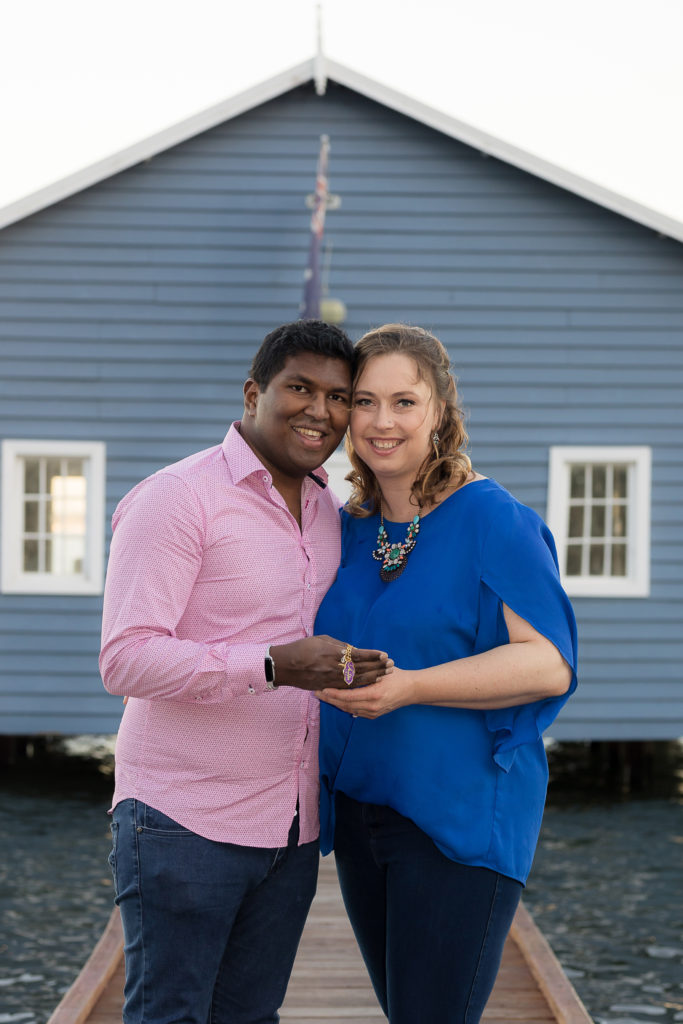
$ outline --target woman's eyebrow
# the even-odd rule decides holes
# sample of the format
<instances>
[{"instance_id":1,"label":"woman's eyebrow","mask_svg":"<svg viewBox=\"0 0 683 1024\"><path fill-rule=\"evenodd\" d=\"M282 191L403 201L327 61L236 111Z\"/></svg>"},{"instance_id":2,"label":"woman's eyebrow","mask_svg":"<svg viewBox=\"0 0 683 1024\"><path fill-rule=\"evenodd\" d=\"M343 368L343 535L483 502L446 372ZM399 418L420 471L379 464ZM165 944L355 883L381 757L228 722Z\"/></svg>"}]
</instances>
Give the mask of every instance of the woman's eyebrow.
<instances>
[{"instance_id":1,"label":"woman's eyebrow","mask_svg":"<svg viewBox=\"0 0 683 1024\"><path fill-rule=\"evenodd\" d=\"M410 390L405 390L393 393L390 397L395 398L399 398L404 396L417 397L417 393ZM375 393L371 391L363 389L354 390L354 397L362 395L364 396L375 397Z\"/></svg>"}]
</instances>

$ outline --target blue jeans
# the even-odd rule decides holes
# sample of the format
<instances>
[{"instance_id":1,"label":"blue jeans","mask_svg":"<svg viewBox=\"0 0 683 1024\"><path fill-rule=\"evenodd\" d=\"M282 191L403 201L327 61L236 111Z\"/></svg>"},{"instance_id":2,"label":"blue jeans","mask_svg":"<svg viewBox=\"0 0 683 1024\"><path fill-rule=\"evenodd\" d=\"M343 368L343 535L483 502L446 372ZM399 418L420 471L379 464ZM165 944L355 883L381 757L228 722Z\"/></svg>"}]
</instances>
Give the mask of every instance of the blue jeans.
<instances>
[{"instance_id":1,"label":"blue jeans","mask_svg":"<svg viewBox=\"0 0 683 1024\"><path fill-rule=\"evenodd\" d=\"M521 883L487 868L464 865L448 859L416 824L388 807L360 803L337 792L336 805L335 859L345 905L380 1005L392 1024L477 1024L491 992L500 963L503 946L521 894Z\"/></svg>"},{"instance_id":2,"label":"blue jeans","mask_svg":"<svg viewBox=\"0 0 683 1024\"><path fill-rule=\"evenodd\" d=\"M124 1024L277 1024L304 923L316 888L319 858L318 841L298 846L298 815L294 818L287 847L276 849L246 847L204 839L142 802L130 799L116 805L112 822L113 846L110 858L123 925L126 972Z\"/></svg>"}]
</instances>

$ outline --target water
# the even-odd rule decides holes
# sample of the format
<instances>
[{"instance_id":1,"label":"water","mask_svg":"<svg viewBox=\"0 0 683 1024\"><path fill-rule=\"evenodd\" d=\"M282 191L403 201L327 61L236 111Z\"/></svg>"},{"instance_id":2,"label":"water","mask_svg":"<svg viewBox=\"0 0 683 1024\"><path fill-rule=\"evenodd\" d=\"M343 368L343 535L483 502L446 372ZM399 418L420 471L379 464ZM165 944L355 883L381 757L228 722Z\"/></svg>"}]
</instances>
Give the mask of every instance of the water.
<instances>
[{"instance_id":1,"label":"water","mask_svg":"<svg viewBox=\"0 0 683 1024\"><path fill-rule=\"evenodd\" d=\"M590 1013L601 1023L628 1024L645 1021L664 1022L683 1021L683 817L679 800L650 800L608 805L549 807L546 811L540 843L525 900Z\"/></svg>"},{"instance_id":2,"label":"water","mask_svg":"<svg viewBox=\"0 0 683 1024\"><path fill-rule=\"evenodd\" d=\"M569 745L550 759L558 777L545 818L535 864L524 899L597 1024L668 1024L683 1021L683 797L680 793L681 756L668 766L664 779L648 786L655 796L644 800L624 795L621 775L601 789L594 768L577 762ZM110 847L107 811L111 787L109 745L104 743L97 759L68 758L0 775L0 1024L43 1024L87 958L111 911L113 890L106 858ZM91 754L93 744L86 740L81 746Z\"/></svg>"},{"instance_id":3,"label":"water","mask_svg":"<svg viewBox=\"0 0 683 1024\"><path fill-rule=\"evenodd\" d=\"M112 785L92 764L74 764L69 771L62 763L43 770L4 769L0 779L0 1023L44 1024L87 958L111 911L114 888L106 859L111 845L107 813Z\"/></svg>"}]
</instances>

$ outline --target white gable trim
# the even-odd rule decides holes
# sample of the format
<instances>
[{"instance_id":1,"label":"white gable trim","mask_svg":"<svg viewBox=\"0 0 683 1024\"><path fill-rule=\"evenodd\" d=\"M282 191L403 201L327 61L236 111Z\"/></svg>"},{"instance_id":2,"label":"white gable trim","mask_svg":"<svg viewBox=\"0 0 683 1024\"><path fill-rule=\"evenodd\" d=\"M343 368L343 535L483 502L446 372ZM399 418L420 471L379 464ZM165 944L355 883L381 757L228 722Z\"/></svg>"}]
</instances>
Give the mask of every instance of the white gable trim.
<instances>
[{"instance_id":1,"label":"white gable trim","mask_svg":"<svg viewBox=\"0 0 683 1024\"><path fill-rule=\"evenodd\" d=\"M457 119L436 108L428 106L412 98L333 61L327 61L329 78L399 112L492 156L537 176L670 237L683 241L683 224L677 220L616 193L598 184L573 173L540 157Z\"/></svg>"},{"instance_id":2,"label":"white gable trim","mask_svg":"<svg viewBox=\"0 0 683 1024\"><path fill-rule=\"evenodd\" d=\"M178 123L9 205L0 210L0 229L164 151L309 81L314 81L318 90L324 89L324 83L328 78L369 98L431 127L438 131L674 239L683 241L683 223L547 161L502 139L496 137L364 75L347 66L327 58L319 50L311 58Z\"/></svg>"},{"instance_id":3,"label":"white gable trim","mask_svg":"<svg viewBox=\"0 0 683 1024\"><path fill-rule=\"evenodd\" d=\"M222 123L311 80L314 74L314 62L312 58L197 114L183 120L145 139L11 204L0 210L0 229L110 177Z\"/></svg>"}]
</instances>

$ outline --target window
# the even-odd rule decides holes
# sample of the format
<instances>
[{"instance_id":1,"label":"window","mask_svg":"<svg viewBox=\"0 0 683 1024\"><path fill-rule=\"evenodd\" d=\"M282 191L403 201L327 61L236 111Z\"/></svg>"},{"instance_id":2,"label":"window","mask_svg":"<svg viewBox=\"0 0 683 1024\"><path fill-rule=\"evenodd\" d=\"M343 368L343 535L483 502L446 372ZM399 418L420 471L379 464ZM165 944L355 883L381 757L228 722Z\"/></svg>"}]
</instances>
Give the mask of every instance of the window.
<instances>
[{"instance_id":1,"label":"window","mask_svg":"<svg viewBox=\"0 0 683 1024\"><path fill-rule=\"evenodd\" d=\"M7 440L2 442L2 591L7 593L98 594L103 590L105 444L92 442L56 441L51 442Z\"/></svg>"},{"instance_id":2,"label":"window","mask_svg":"<svg viewBox=\"0 0 683 1024\"><path fill-rule=\"evenodd\" d=\"M635 597L649 595L650 531L650 489L651 449L644 447L552 447L550 453L548 523L555 537L563 582L569 595Z\"/></svg>"}]
</instances>

